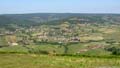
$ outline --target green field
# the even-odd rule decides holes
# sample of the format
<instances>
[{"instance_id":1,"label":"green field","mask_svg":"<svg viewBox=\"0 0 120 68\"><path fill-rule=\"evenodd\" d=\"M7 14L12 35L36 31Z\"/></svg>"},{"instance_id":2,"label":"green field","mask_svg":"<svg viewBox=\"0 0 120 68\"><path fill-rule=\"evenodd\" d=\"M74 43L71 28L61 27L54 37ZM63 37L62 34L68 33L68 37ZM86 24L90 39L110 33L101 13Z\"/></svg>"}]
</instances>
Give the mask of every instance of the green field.
<instances>
[{"instance_id":1,"label":"green field","mask_svg":"<svg viewBox=\"0 0 120 68\"><path fill-rule=\"evenodd\" d=\"M44 51L50 53L54 51L55 51L56 54L65 54L65 49L66 50L64 46L57 45L47 44L42 44L40 45L26 45L28 46L24 47L21 45L17 46L13 46L5 47L0 48L0 53L26 53L24 54L28 53L27 54L29 53L29 49L27 49L29 48L33 50L32 51L32 52L36 52L37 54L41 54L40 50L41 51ZM95 43L88 43L84 44L86 43L82 43L71 45L66 46L68 47L67 53L66 54L74 54L72 55L77 54L77 52L81 51L79 50L84 50L85 49L90 45L103 44L101 43L97 43L93 42ZM96 48L98 49L87 49L89 50L85 52L81 52L80 54L89 55L102 56L106 55L106 56L111 54L111 52L105 51L105 50L101 48ZM29 47L27 48L25 47L27 47Z\"/></svg>"},{"instance_id":2,"label":"green field","mask_svg":"<svg viewBox=\"0 0 120 68\"><path fill-rule=\"evenodd\" d=\"M101 58L93 57L95 58L91 57L78 57L62 56L58 56L44 55L28 54L0 54L0 68L120 68L120 58Z\"/></svg>"}]
</instances>

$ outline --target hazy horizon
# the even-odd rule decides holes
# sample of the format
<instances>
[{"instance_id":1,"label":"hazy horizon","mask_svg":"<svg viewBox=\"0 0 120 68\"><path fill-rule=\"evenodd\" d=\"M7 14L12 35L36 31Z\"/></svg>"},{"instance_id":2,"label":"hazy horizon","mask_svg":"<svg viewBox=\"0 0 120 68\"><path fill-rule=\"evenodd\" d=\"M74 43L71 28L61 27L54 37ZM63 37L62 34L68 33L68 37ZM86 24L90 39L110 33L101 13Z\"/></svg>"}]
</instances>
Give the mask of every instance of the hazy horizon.
<instances>
[{"instance_id":1,"label":"hazy horizon","mask_svg":"<svg viewBox=\"0 0 120 68\"><path fill-rule=\"evenodd\" d=\"M107 14L105 13L112 14L120 14L120 3L119 5L120 1L118 0L98 0L100 1L96 0L73 0L75 1L71 0L72 1L68 0L51 0L53 1L47 0L42 1L36 0L18 0L20 1L16 0L4 0L0 1L0 14L24 14L28 13L26 14L31 13L95 13L99 14L103 13Z\"/></svg>"},{"instance_id":2,"label":"hazy horizon","mask_svg":"<svg viewBox=\"0 0 120 68\"><path fill-rule=\"evenodd\" d=\"M48 14L46 13L51 14L53 13L54 14L54 12L35 12L31 13L27 12L29 13L10 13L0 14L1 15L5 15L9 14L7 15L12 14ZM61 12L63 13L58 12L60 13L55 13L56 14L120 14L120 13L69 13Z\"/></svg>"}]
</instances>

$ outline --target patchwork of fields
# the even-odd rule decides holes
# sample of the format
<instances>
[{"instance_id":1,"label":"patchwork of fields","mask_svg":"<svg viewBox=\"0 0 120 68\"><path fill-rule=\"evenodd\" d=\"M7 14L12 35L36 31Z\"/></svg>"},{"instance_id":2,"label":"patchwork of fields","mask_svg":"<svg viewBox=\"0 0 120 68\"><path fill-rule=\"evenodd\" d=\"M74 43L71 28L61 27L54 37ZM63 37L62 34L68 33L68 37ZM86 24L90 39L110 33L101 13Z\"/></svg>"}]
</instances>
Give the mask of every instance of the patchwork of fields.
<instances>
[{"instance_id":1,"label":"patchwork of fields","mask_svg":"<svg viewBox=\"0 0 120 68\"><path fill-rule=\"evenodd\" d=\"M0 15L0 68L120 68L120 15L118 14L93 14L65 13L42 13L38 13L34 14L10 14Z\"/></svg>"}]
</instances>

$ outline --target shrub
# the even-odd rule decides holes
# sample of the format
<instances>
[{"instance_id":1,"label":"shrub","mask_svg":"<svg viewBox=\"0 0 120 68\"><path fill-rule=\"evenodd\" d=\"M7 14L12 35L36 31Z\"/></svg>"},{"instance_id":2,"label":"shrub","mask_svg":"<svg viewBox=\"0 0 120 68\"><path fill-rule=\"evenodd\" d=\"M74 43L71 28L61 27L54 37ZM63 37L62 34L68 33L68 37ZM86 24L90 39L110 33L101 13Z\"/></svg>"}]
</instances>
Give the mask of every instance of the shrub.
<instances>
[{"instance_id":1,"label":"shrub","mask_svg":"<svg viewBox=\"0 0 120 68\"><path fill-rule=\"evenodd\" d=\"M105 50L112 52L113 55L120 55L120 48L116 47L112 47L108 48L105 48Z\"/></svg>"}]
</instances>

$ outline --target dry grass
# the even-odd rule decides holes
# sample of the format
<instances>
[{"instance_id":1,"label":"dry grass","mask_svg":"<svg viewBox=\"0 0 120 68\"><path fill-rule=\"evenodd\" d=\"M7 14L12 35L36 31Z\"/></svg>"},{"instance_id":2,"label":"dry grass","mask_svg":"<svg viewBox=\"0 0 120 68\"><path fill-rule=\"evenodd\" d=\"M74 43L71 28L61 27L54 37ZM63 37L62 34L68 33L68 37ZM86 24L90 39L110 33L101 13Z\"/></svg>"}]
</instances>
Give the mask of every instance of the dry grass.
<instances>
[{"instance_id":1,"label":"dry grass","mask_svg":"<svg viewBox=\"0 0 120 68\"><path fill-rule=\"evenodd\" d=\"M28 55L24 54L0 54L0 68L120 68L120 59L118 58L96 58L82 57L78 57L62 56L54 56L42 55L26 54Z\"/></svg>"}]
</instances>

